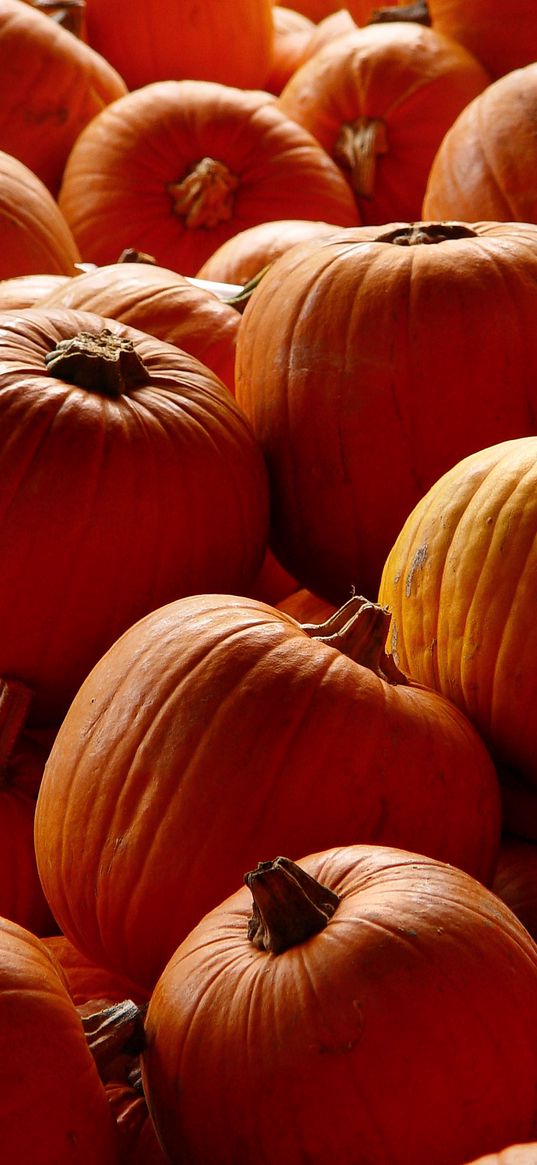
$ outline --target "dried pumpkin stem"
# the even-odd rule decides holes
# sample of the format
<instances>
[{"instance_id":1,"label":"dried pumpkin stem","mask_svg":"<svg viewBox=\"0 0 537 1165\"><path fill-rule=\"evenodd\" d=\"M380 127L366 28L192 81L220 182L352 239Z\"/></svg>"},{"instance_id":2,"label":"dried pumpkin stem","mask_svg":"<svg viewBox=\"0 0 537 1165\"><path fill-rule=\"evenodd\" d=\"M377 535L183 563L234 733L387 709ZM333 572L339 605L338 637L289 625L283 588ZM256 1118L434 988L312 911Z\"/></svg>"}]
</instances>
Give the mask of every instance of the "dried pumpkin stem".
<instances>
[{"instance_id":1,"label":"dried pumpkin stem","mask_svg":"<svg viewBox=\"0 0 537 1165\"><path fill-rule=\"evenodd\" d=\"M0 786L5 780L5 774L11 755L25 722L33 694L30 688L19 680L0 678Z\"/></svg>"},{"instance_id":2,"label":"dried pumpkin stem","mask_svg":"<svg viewBox=\"0 0 537 1165\"><path fill-rule=\"evenodd\" d=\"M385 242L401 246L433 245L439 243L460 240L466 238L474 238L478 235L474 229L460 222L416 222L396 228L383 234L377 235L376 242Z\"/></svg>"},{"instance_id":3,"label":"dried pumpkin stem","mask_svg":"<svg viewBox=\"0 0 537 1165\"><path fill-rule=\"evenodd\" d=\"M99 333L81 332L74 336L61 341L45 357L46 370L56 378L71 384L111 398L118 397L149 382L149 373L130 339L119 337L106 328Z\"/></svg>"},{"instance_id":4,"label":"dried pumpkin stem","mask_svg":"<svg viewBox=\"0 0 537 1165\"><path fill-rule=\"evenodd\" d=\"M371 200L374 195L377 157L388 152L386 125L382 119L363 116L351 123L344 123L341 128L333 150L334 159L349 175L349 180L356 196Z\"/></svg>"},{"instance_id":5,"label":"dried pumpkin stem","mask_svg":"<svg viewBox=\"0 0 537 1165\"><path fill-rule=\"evenodd\" d=\"M97 1001L90 1001L77 1007L88 1045L95 1061L101 1077L106 1078L107 1067L121 1055L137 1056L143 1051L145 1044L144 1019L144 1010L131 1000L127 1000L101 1007Z\"/></svg>"},{"instance_id":6,"label":"dried pumpkin stem","mask_svg":"<svg viewBox=\"0 0 537 1165\"><path fill-rule=\"evenodd\" d=\"M373 671L376 675L390 683L406 685L408 681L407 677L398 669L392 656L388 655L385 649L390 623L390 614L385 608L362 597L354 595L323 624L302 624L302 630L312 638L334 648L350 658L356 663Z\"/></svg>"},{"instance_id":7,"label":"dried pumpkin stem","mask_svg":"<svg viewBox=\"0 0 537 1165\"><path fill-rule=\"evenodd\" d=\"M374 10L372 15L367 24L372 24L401 21L421 24L425 26L431 26L432 23L427 2L427 0L418 0L416 2L405 5L397 5L394 7L380 7Z\"/></svg>"},{"instance_id":8,"label":"dried pumpkin stem","mask_svg":"<svg viewBox=\"0 0 537 1165\"><path fill-rule=\"evenodd\" d=\"M259 949L276 955L304 942L324 928L340 903L338 895L314 879L295 863L284 857L278 857L274 861L259 863L256 869L245 874L244 880L251 892L253 900L253 911L248 924L248 939Z\"/></svg>"},{"instance_id":9,"label":"dried pumpkin stem","mask_svg":"<svg viewBox=\"0 0 537 1165\"><path fill-rule=\"evenodd\" d=\"M233 217L234 193L240 183L238 177L232 173L223 162L204 156L180 181L167 184L167 189L172 199L173 212L184 219L185 224L189 229L204 228L211 228Z\"/></svg>"}]
</instances>

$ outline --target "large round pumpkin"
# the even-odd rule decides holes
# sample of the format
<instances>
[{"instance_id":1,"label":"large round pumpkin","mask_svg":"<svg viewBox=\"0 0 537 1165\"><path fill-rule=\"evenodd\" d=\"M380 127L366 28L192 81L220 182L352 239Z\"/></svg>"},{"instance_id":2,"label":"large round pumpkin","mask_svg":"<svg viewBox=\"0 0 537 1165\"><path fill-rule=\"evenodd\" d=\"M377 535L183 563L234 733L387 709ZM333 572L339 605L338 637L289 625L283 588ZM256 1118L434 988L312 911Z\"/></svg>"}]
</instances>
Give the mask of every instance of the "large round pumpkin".
<instances>
[{"instance_id":1,"label":"large round pumpkin","mask_svg":"<svg viewBox=\"0 0 537 1165\"><path fill-rule=\"evenodd\" d=\"M295 71L279 95L279 106L317 139L341 170L353 190L361 221L374 224L419 219L429 170L444 135L467 104L485 89L490 79L482 65L464 47L430 29L412 23L377 25L354 30L326 45Z\"/></svg>"},{"instance_id":2,"label":"large round pumpkin","mask_svg":"<svg viewBox=\"0 0 537 1165\"><path fill-rule=\"evenodd\" d=\"M61 719L78 687L100 655L131 623L161 603L208 588L242 592L256 577L265 553L268 519L268 486L263 458L248 424L225 385L202 363L175 346L110 319L89 313L41 307L0 316L0 474L3 502L0 518L0 608L3 631L0 640L0 675L21 679L34 690L31 721Z\"/></svg>"},{"instance_id":3,"label":"large round pumpkin","mask_svg":"<svg viewBox=\"0 0 537 1165\"><path fill-rule=\"evenodd\" d=\"M172 78L188 78L215 81L244 88L263 88L269 71L273 39L272 0L203 0L203 4L193 4L188 0L160 0L156 3L137 0L86 0L86 29L89 43L117 68L132 90L156 81Z\"/></svg>"},{"instance_id":4,"label":"large round pumpkin","mask_svg":"<svg viewBox=\"0 0 537 1165\"><path fill-rule=\"evenodd\" d=\"M113 1165L118 1165L117 1133L104 1088L85 1037L81 1020L64 983L59 966L41 942L28 931L0 918L0 1055L2 1086L2 1102L0 1106L0 1142L3 1161L28 1165Z\"/></svg>"},{"instance_id":5,"label":"large round pumpkin","mask_svg":"<svg viewBox=\"0 0 537 1165\"><path fill-rule=\"evenodd\" d=\"M535 8L533 0L511 0L501 3L496 0L428 0L427 5L432 26L440 32L465 46L478 57L494 78L535 61L537 55L537 27L535 19Z\"/></svg>"},{"instance_id":6,"label":"large round pumpkin","mask_svg":"<svg viewBox=\"0 0 537 1165\"><path fill-rule=\"evenodd\" d=\"M535 661L537 657L537 628L534 615L535 580L537 576L537 437L531 436L482 449L461 461L432 486L411 512L387 556L378 597L392 612L391 648L400 666L417 680L444 693L468 715L488 743L498 763L513 770L533 787L537 788L537 689L535 683Z\"/></svg>"},{"instance_id":7,"label":"large round pumpkin","mask_svg":"<svg viewBox=\"0 0 537 1165\"><path fill-rule=\"evenodd\" d=\"M461 112L446 134L431 165L423 203L423 216L430 217L536 222L537 218L537 201L535 124L537 105L537 62L509 73L490 85Z\"/></svg>"},{"instance_id":8,"label":"large round pumpkin","mask_svg":"<svg viewBox=\"0 0 537 1165\"><path fill-rule=\"evenodd\" d=\"M253 1162L394 1165L460 1165L474 1155L535 1134L535 1082L537 1075L537 946L508 908L479 883L457 868L392 848L357 846L317 853L295 863L279 857L247 872L246 885L204 918L173 955L154 990L147 1013L144 1081L150 1109L171 1164L249 1165Z\"/></svg>"},{"instance_id":9,"label":"large round pumpkin","mask_svg":"<svg viewBox=\"0 0 537 1165\"><path fill-rule=\"evenodd\" d=\"M78 274L77 265L81 258L74 238L54 198L42 181L22 162L5 151L0 150L0 280L27 275L71 276Z\"/></svg>"},{"instance_id":10,"label":"large round pumpkin","mask_svg":"<svg viewBox=\"0 0 537 1165\"><path fill-rule=\"evenodd\" d=\"M265 453L271 481L273 549L284 567L307 588L335 601L343 601L353 589L375 599L385 558L411 508L442 473L477 448L535 431L537 416L537 226L488 222L395 224L357 228L299 245L277 259L258 284L244 312L237 341L236 394Z\"/></svg>"},{"instance_id":11,"label":"large round pumpkin","mask_svg":"<svg viewBox=\"0 0 537 1165\"><path fill-rule=\"evenodd\" d=\"M108 61L82 41L36 9L17 0L0 0L0 57L2 64L0 75L0 149L16 157L38 176L53 194L57 194L66 160L77 137L86 124L109 103L127 93L125 82Z\"/></svg>"},{"instance_id":12,"label":"large round pumpkin","mask_svg":"<svg viewBox=\"0 0 537 1165\"><path fill-rule=\"evenodd\" d=\"M193 276L217 247L237 232L268 219L303 218L333 222L344 227L360 221L352 192L336 165L313 136L291 119L267 93L196 80L169 80L145 86L109 105L78 137L65 170L59 202L85 260L101 264L115 262L121 249L129 247L151 254L159 264Z\"/></svg>"},{"instance_id":13,"label":"large round pumpkin","mask_svg":"<svg viewBox=\"0 0 537 1165\"><path fill-rule=\"evenodd\" d=\"M323 626L302 627L292 617L256 600L224 595L198 595L160 608L129 629L100 660L76 695L52 746L37 799L35 841L38 866L46 895L63 933L90 957L150 989L178 943L205 912L232 891L256 856L285 851L297 856L310 847L363 840L405 845L458 864L485 881L492 876L499 843L500 807L497 775L478 735L450 702L406 683L382 650L388 620L383 610L356 597Z\"/></svg>"}]
</instances>

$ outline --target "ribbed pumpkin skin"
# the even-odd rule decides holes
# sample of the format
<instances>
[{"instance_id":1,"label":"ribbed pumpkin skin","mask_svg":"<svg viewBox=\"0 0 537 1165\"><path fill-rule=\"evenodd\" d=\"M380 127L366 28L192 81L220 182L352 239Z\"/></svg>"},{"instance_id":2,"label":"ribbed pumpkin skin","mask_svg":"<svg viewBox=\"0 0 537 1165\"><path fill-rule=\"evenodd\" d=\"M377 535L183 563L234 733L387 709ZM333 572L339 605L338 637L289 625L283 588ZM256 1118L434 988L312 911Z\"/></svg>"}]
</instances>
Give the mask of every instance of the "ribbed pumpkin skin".
<instances>
[{"instance_id":1,"label":"ribbed pumpkin skin","mask_svg":"<svg viewBox=\"0 0 537 1165\"><path fill-rule=\"evenodd\" d=\"M533 62L537 56L537 30L533 0L511 0L507 3L498 4L497 0L428 0L428 7L433 27L467 47L484 65L494 78Z\"/></svg>"},{"instance_id":2,"label":"ribbed pumpkin skin","mask_svg":"<svg viewBox=\"0 0 537 1165\"><path fill-rule=\"evenodd\" d=\"M87 123L109 103L128 92L124 81L108 61L44 14L17 0L0 0L0 51L2 62L0 82L0 148L18 158L36 174L53 194L57 194L66 160L78 135Z\"/></svg>"},{"instance_id":3,"label":"ribbed pumpkin skin","mask_svg":"<svg viewBox=\"0 0 537 1165\"><path fill-rule=\"evenodd\" d=\"M31 721L56 723L94 663L126 627L159 604L206 589L241 591L256 578L265 552L268 518L268 486L263 458L246 421L225 385L194 357L149 335L91 313L37 308L0 317L0 474L4 501L0 515L0 608L3 630L0 648L0 675L22 678L35 692ZM45 356L59 341L86 331L98 336L105 325L117 338L130 339L147 368L149 381L114 399L68 383L45 368Z\"/></svg>"},{"instance_id":4,"label":"ribbed pumpkin skin","mask_svg":"<svg viewBox=\"0 0 537 1165\"><path fill-rule=\"evenodd\" d=\"M255 948L246 936L252 896L245 886L204 919L173 955L151 997L146 1024L148 1046L144 1058L144 1080L149 1104L172 1165L187 1159L191 1165L251 1165L285 1161L287 1165L362 1162L372 1165L457 1165L478 1152L535 1134L534 1088L537 1069L537 947L511 913L489 892L458 869L412 854L382 847L355 846L309 856L297 863L341 899L323 931L276 956Z\"/></svg>"},{"instance_id":5,"label":"ribbed pumpkin skin","mask_svg":"<svg viewBox=\"0 0 537 1165\"><path fill-rule=\"evenodd\" d=\"M491 79L477 59L453 41L415 23L390 23L357 29L328 44L296 70L279 95L279 106L314 136L340 168L354 192L362 223L378 224L419 219L429 171L443 137L465 106L485 89ZM372 151L373 175L363 172L363 164L355 160L370 153L362 138L342 156L342 133L352 134L358 122L374 127L378 122L379 135Z\"/></svg>"},{"instance_id":6,"label":"ribbed pumpkin skin","mask_svg":"<svg viewBox=\"0 0 537 1165\"><path fill-rule=\"evenodd\" d=\"M210 80L246 88L263 88L270 65L273 32L271 0L204 0L202 5L192 4L191 0L161 0L150 5L144 0L115 0L112 6L108 0L86 0L86 22L88 42L108 59L121 74L131 90L155 81L184 78Z\"/></svg>"},{"instance_id":7,"label":"ribbed pumpkin skin","mask_svg":"<svg viewBox=\"0 0 537 1165\"><path fill-rule=\"evenodd\" d=\"M145 998L129 981L97 965L87 958L62 934L52 934L41 939L43 943L60 965L71 998L76 1005L82 1005L91 1000L103 1000L119 1003L126 999L132 999L136 1002L143 1003Z\"/></svg>"},{"instance_id":8,"label":"ribbed pumpkin skin","mask_svg":"<svg viewBox=\"0 0 537 1165\"><path fill-rule=\"evenodd\" d=\"M3 1161L23 1165L102 1165L118 1165L116 1132L106 1097L77 1012L62 980L60 971L43 944L28 931L1 918L0 923L0 1054L2 1089L2 1103L0 1107L0 1140Z\"/></svg>"},{"instance_id":9,"label":"ribbed pumpkin skin","mask_svg":"<svg viewBox=\"0 0 537 1165\"><path fill-rule=\"evenodd\" d=\"M537 184L535 180L535 109L537 105L537 63L513 71L489 86L463 110L445 136L432 163L423 202L423 217L452 218L531 222L537 221Z\"/></svg>"},{"instance_id":10,"label":"ribbed pumpkin skin","mask_svg":"<svg viewBox=\"0 0 537 1165\"><path fill-rule=\"evenodd\" d=\"M52 274L27 274L4 279L0 284L0 308L2 312L38 306L40 300L46 300L61 287L71 279L70 275Z\"/></svg>"},{"instance_id":11,"label":"ribbed pumpkin skin","mask_svg":"<svg viewBox=\"0 0 537 1165\"><path fill-rule=\"evenodd\" d=\"M392 613L391 648L401 668L418 681L443 692L468 715L488 743L495 757L535 787L537 783L537 694L534 680L537 636L534 614L534 583L537 566L537 437L529 437L489 447L470 456L437 481L408 517L387 557L378 598Z\"/></svg>"},{"instance_id":12,"label":"ribbed pumpkin skin","mask_svg":"<svg viewBox=\"0 0 537 1165\"><path fill-rule=\"evenodd\" d=\"M336 224L299 219L286 219L263 222L239 232L220 246L205 262L197 273L198 278L226 282L232 284L244 284L259 275L264 268L292 246L309 239L328 235L338 229Z\"/></svg>"},{"instance_id":13,"label":"ribbed pumpkin skin","mask_svg":"<svg viewBox=\"0 0 537 1165\"><path fill-rule=\"evenodd\" d=\"M0 151L0 228L2 243L0 254L0 280L27 275L46 274L72 276L77 273L75 264L80 261L80 255L73 236L55 200L43 183L25 164L5 151Z\"/></svg>"},{"instance_id":14,"label":"ribbed pumpkin skin","mask_svg":"<svg viewBox=\"0 0 537 1165\"><path fill-rule=\"evenodd\" d=\"M290 616L254 600L222 595L192 596L151 613L111 647L79 690L55 739L42 780L36 812L35 850L44 889L61 929L86 954L150 990L171 953L201 916L240 884L244 870L272 852L303 853L308 847L361 840L405 845L455 863L486 881L493 873L499 843L500 809L496 774L479 738L451 704L417 688L390 684L330 646L312 640Z\"/></svg>"},{"instance_id":15,"label":"ribbed pumpkin skin","mask_svg":"<svg viewBox=\"0 0 537 1165\"><path fill-rule=\"evenodd\" d=\"M297 246L276 261L260 283L245 310L237 339L236 396L265 452L271 481L273 550L286 569L311 590L334 601L344 601L353 590L376 599L383 563L407 515L434 481L461 458L486 445L535 432L537 414L537 329L537 227L530 224L462 223L469 236L420 245L419 230L445 230L440 224L418 224L416 245L396 245L398 231L407 241L415 228L402 224L358 228Z\"/></svg>"},{"instance_id":16,"label":"ribbed pumpkin skin","mask_svg":"<svg viewBox=\"0 0 537 1165\"><path fill-rule=\"evenodd\" d=\"M213 295L193 285L177 273L148 263L118 262L85 273L74 280L66 282L48 297L46 307L60 306L75 310L88 311L115 319L183 349L204 363L234 392L234 369L236 340L240 319L237 311Z\"/></svg>"},{"instance_id":17,"label":"ribbed pumpkin skin","mask_svg":"<svg viewBox=\"0 0 537 1165\"><path fill-rule=\"evenodd\" d=\"M86 261L102 264L115 262L123 248L132 247L153 256L158 264L194 276L210 253L238 231L271 218L304 218L325 220L343 226L354 225L360 220L351 191L336 165L312 136L284 113L267 93L202 81L172 80L145 86L108 106L78 138L66 168L58 201ZM198 175L204 159L217 166L220 177L213 181L199 175L200 188L192 192L193 175ZM182 195L172 193L179 183Z\"/></svg>"}]
</instances>

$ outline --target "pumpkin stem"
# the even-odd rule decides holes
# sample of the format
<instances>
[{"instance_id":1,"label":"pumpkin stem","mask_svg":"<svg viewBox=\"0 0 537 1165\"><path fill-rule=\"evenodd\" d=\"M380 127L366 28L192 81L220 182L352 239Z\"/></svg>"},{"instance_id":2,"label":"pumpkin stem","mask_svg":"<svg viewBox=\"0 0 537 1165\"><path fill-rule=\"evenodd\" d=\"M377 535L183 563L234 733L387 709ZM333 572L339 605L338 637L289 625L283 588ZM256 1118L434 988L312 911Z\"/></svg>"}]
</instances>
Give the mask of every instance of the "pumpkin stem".
<instances>
[{"instance_id":1,"label":"pumpkin stem","mask_svg":"<svg viewBox=\"0 0 537 1165\"><path fill-rule=\"evenodd\" d=\"M73 385L113 398L127 393L133 389L149 382L149 374L143 362L137 353L131 340L115 335L105 327L100 333L81 332L74 336L60 341L45 357L45 364L51 375Z\"/></svg>"},{"instance_id":2,"label":"pumpkin stem","mask_svg":"<svg viewBox=\"0 0 537 1165\"><path fill-rule=\"evenodd\" d=\"M417 222L408 224L377 236L376 242L386 242L401 246L430 245L438 243L476 237L477 232L469 226L459 222Z\"/></svg>"},{"instance_id":3,"label":"pumpkin stem","mask_svg":"<svg viewBox=\"0 0 537 1165\"><path fill-rule=\"evenodd\" d=\"M371 200L374 195L377 156L388 153L388 145L385 121L381 119L362 116L351 123L344 123L341 128L333 150L334 160L349 172L349 180L356 196Z\"/></svg>"},{"instance_id":4,"label":"pumpkin stem","mask_svg":"<svg viewBox=\"0 0 537 1165\"><path fill-rule=\"evenodd\" d=\"M245 874L244 880L251 892L253 900L253 911L248 923L248 939L259 949L276 955L304 942L324 928L334 913L339 903L339 897L327 887L318 882L292 861L284 857L278 857L274 861L259 863L256 869Z\"/></svg>"},{"instance_id":5,"label":"pumpkin stem","mask_svg":"<svg viewBox=\"0 0 537 1165\"><path fill-rule=\"evenodd\" d=\"M17 680L0 678L0 786L7 782L6 773L11 755L26 719L33 693L25 684Z\"/></svg>"},{"instance_id":6,"label":"pumpkin stem","mask_svg":"<svg viewBox=\"0 0 537 1165\"><path fill-rule=\"evenodd\" d=\"M432 23L428 7L427 0L417 0L417 2L389 7L381 7L374 10L368 22L369 25L378 23L406 21L407 22L418 23L430 27Z\"/></svg>"},{"instance_id":7,"label":"pumpkin stem","mask_svg":"<svg viewBox=\"0 0 537 1165\"><path fill-rule=\"evenodd\" d=\"M227 304L233 306L236 310L242 314L253 293L271 266L271 263L266 265L241 288L241 290L225 300Z\"/></svg>"},{"instance_id":8,"label":"pumpkin stem","mask_svg":"<svg viewBox=\"0 0 537 1165\"><path fill-rule=\"evenodd\" d=\"M185 220L185 225L191 229L213 227L232 218L234 201L233 195L239 184L239 178L231 172L225 164L209 157L204 157L179 181L168 184L167 189L172 199L174 213Z\"/></svg>"},{"instance_id":9,"label":"pumpkin stem","mask_svg":"<svg viewBox=\"0 0 537 1165\"><path fill-rule=\"evenodd\" d=\"M385 681L395 684L408 685L408 679L398 668L392 656L386 653L385 648L391 617L387 609L360 596L354 595L322 624L301 624L302 629L311 638L335 648L358 664L368 668Z\"/></svg>"},{"instance_id":10,"label":"pumpkin stem","mask_svg":"<svg viewBox=\"0 0 537 1165\"><path fill-rule=\"evenodd\" d=\"M97 1065L101 1078L106 1080L107 1068L120 1056L139 1056L145 1047L144 1009L129 999L118 1003L102 1005L101 1001L91 1000L77 1007L89 1048Z\"/></svg>"}]
</instances>

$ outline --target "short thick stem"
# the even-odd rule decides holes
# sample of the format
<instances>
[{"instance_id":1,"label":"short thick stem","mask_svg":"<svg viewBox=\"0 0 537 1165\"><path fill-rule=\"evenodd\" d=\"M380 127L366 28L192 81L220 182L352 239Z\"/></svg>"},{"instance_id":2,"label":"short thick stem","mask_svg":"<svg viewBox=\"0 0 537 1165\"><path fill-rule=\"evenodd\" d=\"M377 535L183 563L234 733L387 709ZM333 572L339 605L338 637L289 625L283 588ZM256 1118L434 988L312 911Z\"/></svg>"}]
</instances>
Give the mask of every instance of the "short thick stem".
<instances>
[{"instance_id":1,"label":"short thick stem","mask_svg":"<svg viewBox=\"0 0 537 1165\"><path fill-rule=\"evenodd\" d=\"M97 1065L101 1078L106 1079L108 1067L121 1056L139 1056L145 1047L144 1011L130 999L117 1003L101 1006L94 1000L77 1007L89 1048Z\"/></svg>"},{"instance_id":2,"label":"short thick stem","mask_svg":"<svg viewBox=\"0 0 537 1165\"><path fill-rule=\"evenodd\" d=\"M417 23L430 27L432 23L428 7L427 0L417 0L417 2L404 5L396 5L392 7L380 7L374 10L368 24L384 23L391 22L404 22Z\"/></svg>"},{"instance_id":3,"label":"short thick stem","mask_svg":"<svg viewBox=\"0 0 537 1165\"><path fill-rule=\"evenodd\" d=\"M376 118L360 117L355 122L343 124L333 150L334 160L348 173L349 181L356 196L368 199L374 198L377 160L378 155L387 154L388 148L386 125L382 119Z\"/></svg>"},{"instance_id":4,"label":"short thick stem","mask_svg":"<svg viewBox=\"0 0 537 1165\"><path fill-rule=\"evenodd\" d=\"M314 879L295 863L284 857L278 857L273 862L261 862L256 869L246 874L244 879L253 896L253 912L248 925L248 938L258 949L277 955L306 941L325 927L339 905L339 898L334 892Z\"/></svg>"},{"instance_id":5,"label":"short thick stem","mask_svg":"<svg viewBox=\"0 0 537 1165\"><path fill-rule=\"evenodd\" d=\"M234 193L240 183L238 177L232 173L224 163L209 157L204 157L180 181L168 184L167 189L172 199L173 212L184 220L185 224L189 229L210 228L230 219L233 215L234 201Z\"/></svg>"},{"instance_id":6,"label":"short thick stem","mask_svg":"<svg viewBox=\"0 0 537 1165\"><path fill-rule=\"evenodd\" d=\"M398 227L385 233L377 235L376 241L390 243L401 246L433 245L439 243L477 237L477 232L471 227L459 222L417 222Z\"/></svg>"},{"instance_id":7,"label":"short thick stem","mask_svg":"<svg viewBox=\"0 0 537 1165\"><path fill-rule=\"evenodd\" d=\"M60 342L45 357L46 370L53 376L75 386L112 398L119 397L149 382L149 373L130 339L116 335L105 327L100 333L81 332Z\"/></svg>"}]
</instances>

